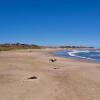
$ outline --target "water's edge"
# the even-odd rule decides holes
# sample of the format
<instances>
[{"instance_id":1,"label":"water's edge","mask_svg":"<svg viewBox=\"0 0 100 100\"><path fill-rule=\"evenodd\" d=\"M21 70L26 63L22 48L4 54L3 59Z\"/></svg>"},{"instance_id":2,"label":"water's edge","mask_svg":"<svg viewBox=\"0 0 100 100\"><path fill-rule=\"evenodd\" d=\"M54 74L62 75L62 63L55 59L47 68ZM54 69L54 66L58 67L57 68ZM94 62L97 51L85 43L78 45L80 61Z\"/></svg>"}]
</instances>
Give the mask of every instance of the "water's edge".
<instances>
[{"instance_id":1,"label":"water's edge","mask_svg":"<svg viewBox=\"0 0 100 100\"><path fill-rule=\"evenodd\" d=\"M73 51L69 50L58 50L60 51L55 51L53 54L58 57L69 58L75 59L78 60L88 61L93 62L100 63L100 59L98 60L87 57L85 57L79 56L74 54L77 53L78 53L79 51L74 50ZM88 52L90 51L85 51L84 52ZM82 51L79 52L82 52L83 52L83 51ZM100 52L100 51L99 50L99 52Z\"/></svg>"}]
</instances>

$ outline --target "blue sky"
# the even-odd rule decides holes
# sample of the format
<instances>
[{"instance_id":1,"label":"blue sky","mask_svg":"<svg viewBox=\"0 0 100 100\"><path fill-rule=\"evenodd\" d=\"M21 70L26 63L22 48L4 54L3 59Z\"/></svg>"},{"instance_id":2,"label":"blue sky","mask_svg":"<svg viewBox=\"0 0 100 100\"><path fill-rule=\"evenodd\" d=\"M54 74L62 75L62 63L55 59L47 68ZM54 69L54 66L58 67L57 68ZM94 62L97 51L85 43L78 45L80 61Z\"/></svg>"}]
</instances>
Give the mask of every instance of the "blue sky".
<instances>
[{"instance_id":1,"label":"blue sky","mask_svg":"<svg viewBox=\"0 0 100 100\"><path fill-rule=\"evenodd\" d=\"M98 0L0 0L0 43L14 43L16 42L29 43L41 45L80 45L93 46L100 47L100 1Z\"/></svg>"}]
</instances>

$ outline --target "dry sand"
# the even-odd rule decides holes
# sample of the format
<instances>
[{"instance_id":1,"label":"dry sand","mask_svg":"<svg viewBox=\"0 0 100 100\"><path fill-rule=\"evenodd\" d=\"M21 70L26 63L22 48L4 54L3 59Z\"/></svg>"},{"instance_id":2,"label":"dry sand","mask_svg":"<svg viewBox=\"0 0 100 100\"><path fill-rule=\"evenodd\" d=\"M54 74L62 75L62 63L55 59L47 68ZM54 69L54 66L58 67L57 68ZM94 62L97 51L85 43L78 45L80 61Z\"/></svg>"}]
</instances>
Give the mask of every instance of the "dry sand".
<instances>
[{"instance_id":1,"label":"dry sand","mask_svg":"<svg viewBox=\"0 0 100 100\"><path fill-rule=\"evenodd\" d=\"M100 100L100 64L98 64L90 62L82 62L70 59L68 59L57 57L56 56L57 60L55 63L48 62L50 58L54 58L53 55L49 54L50 51L54 51L52 50L47 49L43 50L26 50L12 51L0 52L0 100Z\"/></svg>"}]
</instances>

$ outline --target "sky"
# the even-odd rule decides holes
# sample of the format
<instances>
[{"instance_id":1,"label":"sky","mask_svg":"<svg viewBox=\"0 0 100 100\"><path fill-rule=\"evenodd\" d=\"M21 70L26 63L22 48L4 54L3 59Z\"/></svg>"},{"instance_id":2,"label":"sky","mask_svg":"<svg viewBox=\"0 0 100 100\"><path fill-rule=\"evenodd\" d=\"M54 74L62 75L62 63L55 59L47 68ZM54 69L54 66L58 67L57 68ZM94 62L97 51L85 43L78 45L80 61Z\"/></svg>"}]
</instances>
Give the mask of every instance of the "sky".
<instances>
[{"instance_id":1,"label":"sky","mask_svg":"<svg viewBox=\"0 0 100 100\"><path fill-rule=\"evenodd\" d=\"M18 42L25 43L41 45L57 46L62 45L76 45L91 46L100 47L100 1L98 0L0 0L0 43L14 43Z\"/></svg>"}]
</instances>

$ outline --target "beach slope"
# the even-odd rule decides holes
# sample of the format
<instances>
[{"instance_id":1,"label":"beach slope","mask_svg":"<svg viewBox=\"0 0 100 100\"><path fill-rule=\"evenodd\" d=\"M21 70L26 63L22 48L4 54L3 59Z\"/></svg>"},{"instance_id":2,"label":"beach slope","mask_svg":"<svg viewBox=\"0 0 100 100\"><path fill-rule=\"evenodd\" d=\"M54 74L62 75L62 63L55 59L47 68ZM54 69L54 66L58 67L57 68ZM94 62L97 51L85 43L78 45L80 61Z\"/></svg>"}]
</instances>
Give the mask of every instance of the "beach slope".
<instances>
[{"instance_id":1,"label":"beach slope","mask_svg":"<svg viewBox=\"0 0 100 100\"><path fill-rule=\"evenodd\" d=\"M55 57L50 53L56 50L50 49L37 49L35 50L23 50L5 51L0 52L0 100L100 100L100 64L98 64L90 62L81 61L70 59L65 58ZM56 58L58 60L57 61L53 63L48 60L52 58Z\"/></svg>"}]
</instances>

